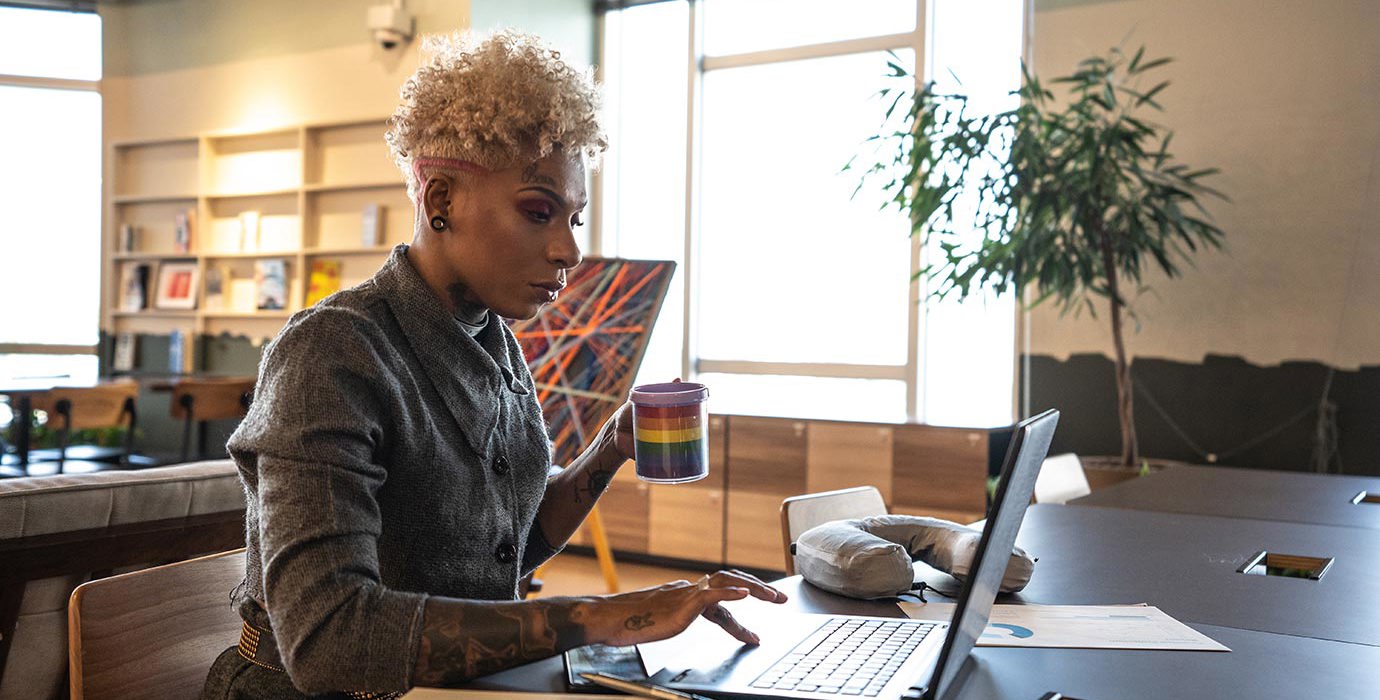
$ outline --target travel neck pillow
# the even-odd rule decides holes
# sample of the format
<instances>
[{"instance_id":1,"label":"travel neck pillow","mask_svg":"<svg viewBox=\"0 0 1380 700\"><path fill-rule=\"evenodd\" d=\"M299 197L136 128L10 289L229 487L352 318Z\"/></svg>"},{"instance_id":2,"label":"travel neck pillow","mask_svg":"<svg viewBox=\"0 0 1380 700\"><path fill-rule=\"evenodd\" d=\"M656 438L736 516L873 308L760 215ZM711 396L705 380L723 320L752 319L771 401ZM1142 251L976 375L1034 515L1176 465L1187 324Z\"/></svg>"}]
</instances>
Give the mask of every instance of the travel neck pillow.
<instances>
[{"instance_id":1,"label":"travel neck pillow","mask_svg":"<svg viewBox=\"0 0 1380 700\"><path fill-rule=\"evenodd\" d=\"M962 581L967 579L982 532L959 524L934 518L899 515L881 515L826 523L804 532L792 546L797 570L805 580L827 591L854 598L892 597L912 590L914 560L919 560ZM1032 576L1035 560L1019 548L1014 548L1000 587L1001 592L1021 591Z\"/></svg>"}]
</instances>

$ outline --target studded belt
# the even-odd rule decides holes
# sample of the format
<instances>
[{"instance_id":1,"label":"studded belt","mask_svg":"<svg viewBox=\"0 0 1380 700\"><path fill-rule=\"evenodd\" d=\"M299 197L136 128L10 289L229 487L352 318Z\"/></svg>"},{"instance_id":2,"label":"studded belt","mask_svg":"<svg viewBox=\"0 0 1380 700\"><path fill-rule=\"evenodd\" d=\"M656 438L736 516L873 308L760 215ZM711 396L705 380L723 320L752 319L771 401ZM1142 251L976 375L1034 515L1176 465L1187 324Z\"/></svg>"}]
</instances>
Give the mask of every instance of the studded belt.
<instances>
[{"instance_id":1,"label":"studded belt","mask_svg":"<svg viewBox=\"0 0 1380 700\"><path fill-rule=\"evenodd\" d=\"M244 620L237 649L240 656L258 666L280 673L286 672L271 631L259 628ZM345 695L353 700L394 700L401 697L403 693L381 693L362 691L343 691Z\"/></svg>"}]
</instances>

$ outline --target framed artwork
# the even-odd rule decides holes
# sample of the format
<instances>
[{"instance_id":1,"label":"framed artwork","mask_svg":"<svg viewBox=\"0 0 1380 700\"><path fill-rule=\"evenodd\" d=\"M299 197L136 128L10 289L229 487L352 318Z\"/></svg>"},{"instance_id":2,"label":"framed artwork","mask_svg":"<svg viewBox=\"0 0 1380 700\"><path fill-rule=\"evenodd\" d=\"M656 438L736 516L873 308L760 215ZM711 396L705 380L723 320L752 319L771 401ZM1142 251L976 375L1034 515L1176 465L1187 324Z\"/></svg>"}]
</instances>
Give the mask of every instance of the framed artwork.
<instances>
[{"instance_id":1,"label":"framed artwork","mask_svg":"<svg viewBox=\"0 0 1380 700\"><path fill-rule=\"evenodd\" d=\"M196 308L198 280L198 266L196 262L184 261L180 262L164 262L159 267L157 294L155 300L155 309L192 309Z\"/></svg>"},{"instance_id":2,"label":"framed artwork","mask_svg":"<svg viewBox=\"0 0 1380 700\"><path fill-rule=\"evenodd\" d=\"M670 261L642 261L606 258L588 258L572 272L557 301L546 306L532 319L509 324L520 344L533 377L553 447L553 464L568 465L597 433L599 428L627 399L677 263Z\"/></svg>"}]
</instances>

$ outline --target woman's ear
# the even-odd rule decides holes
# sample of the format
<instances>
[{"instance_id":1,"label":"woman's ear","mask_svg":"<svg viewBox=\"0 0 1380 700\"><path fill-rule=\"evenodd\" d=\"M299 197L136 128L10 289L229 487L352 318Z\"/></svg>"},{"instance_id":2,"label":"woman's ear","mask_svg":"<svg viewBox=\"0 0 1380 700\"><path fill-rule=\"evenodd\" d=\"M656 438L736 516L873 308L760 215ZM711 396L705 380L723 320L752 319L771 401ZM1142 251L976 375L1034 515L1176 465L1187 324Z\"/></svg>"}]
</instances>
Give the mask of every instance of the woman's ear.
<instances>
[{"instance_id":1,"label":"woman's ear","mask_svg":"<svg viewBox=\"0 0 1380 700\"><path fill-rule=\"evenodd\" d=\"M428 178L424 186L423 200L426 218L429 219L435 216L449 217L450 200L452 191L452 183L446 175L437 173Z\"/></svg>"}]
</instances>

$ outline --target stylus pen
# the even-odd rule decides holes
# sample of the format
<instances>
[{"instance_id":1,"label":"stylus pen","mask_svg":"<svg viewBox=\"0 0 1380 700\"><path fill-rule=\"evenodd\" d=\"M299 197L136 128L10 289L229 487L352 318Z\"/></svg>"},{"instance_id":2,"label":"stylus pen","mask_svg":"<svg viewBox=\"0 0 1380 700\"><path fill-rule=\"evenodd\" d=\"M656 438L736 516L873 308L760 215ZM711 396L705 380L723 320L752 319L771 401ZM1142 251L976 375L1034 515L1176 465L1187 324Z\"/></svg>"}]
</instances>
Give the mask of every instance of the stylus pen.
<instances>
[{"instance_id":1,"label":"stylus pen","mask_svg":"<svg viewBox=\"0 0 1380 700\"><path fill-rule=\"evenodd\" d=\"M581 677L594 683L631 694L644 697L654 698L658 700L712 700L704 696L689 693L651 684L598 673L580 673Z\"/></svg>"}]
</instances>

